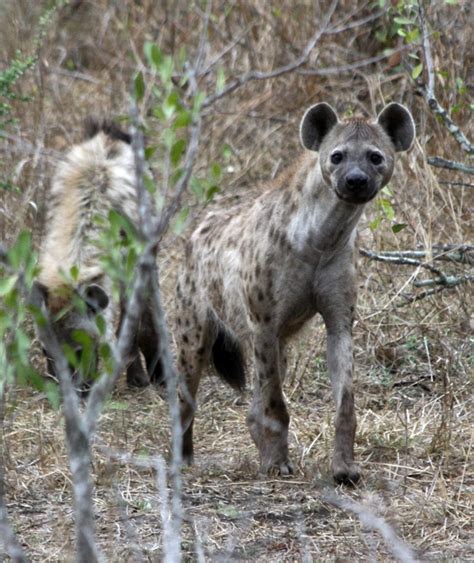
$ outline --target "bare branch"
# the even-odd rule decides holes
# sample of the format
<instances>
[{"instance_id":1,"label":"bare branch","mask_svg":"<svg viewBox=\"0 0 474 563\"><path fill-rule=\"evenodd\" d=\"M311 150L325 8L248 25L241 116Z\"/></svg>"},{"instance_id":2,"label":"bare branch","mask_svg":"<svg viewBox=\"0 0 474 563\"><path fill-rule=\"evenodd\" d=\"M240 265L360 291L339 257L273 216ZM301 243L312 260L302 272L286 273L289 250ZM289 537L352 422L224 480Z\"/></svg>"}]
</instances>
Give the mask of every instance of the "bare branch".
<instances>
[{"instance_id":1,"label":"bare branch","mask_svg":"<svg viewBox=\"0 0 474 563\"><path fill-rule=\"evenodd\" d=\"M1 433L0 440L0 545L3 544L5 551L14 563L26 563L28 560L19 542L13 529L10 524L8 517L5 496L5 462L3 453L4 451L4 408L5 394L4 390L5 382L0 383L0 429ZM0 251L1 254L1 246Z\"/></svg>"},{"instance_id":2,"label":"bare branch","mask_svg":"<svg viewBox=\"0 0 474 563\"><path fill-rule=\"evenodd\" d=\"M404 256L398 255L394 255L380 254L364 249L359 249L360 254L370 259L393 264L407 265L424 268L438 275L443 278L446 278L446 275L440 270L429 264L416 259Z\"/></svg>"},{"instance_id":3,"label":"bare branch","mask_svg":"<svg viewBox=\"0 0 474 563\"><path fill-rule=\"evenodd\" d=\"M474 167L467 165L457 161L448 160L441 157L436 156L434 157L428 157L427 160L428 164L432 165L432 166L454 170L470 174L474 174Z\"/></svg>"},{"instance_id":4,"label":"bare branch","mask_svg":"<svg viewBox=\"0 0 474 563\"><path fill-rule=\"evenodd\" d=\"M417 259L428 258L432 260L456 262L470 264L474 264L474 257L472 253L474 250L474 245L436 245L430 250L415 250L393 251L381 251L376 254L381 257ZM361 253L368 252L363 250Z\"/></svg>"},{"instance_id":5,"label":"bare branch","mask_svg":"<svg viewBox=\"0 0 474 563\"><path fill-rule=\"evenodd\" d=\"M367 507L358 502L345 498L340 497L335 491L328 491L323 495L323 499L331 505L356 515L363 526L376 531L380 534L394 557L405 563L415 563L417 560L413 551L412 547L399 538L392 526L382 517L375 514Z\"/></svg>"},{"instance_id":6,"label":"bare branch","mask_svg":"<svg viewBox=\"0 0 474 563\"><path fill-rule=\"evenodd\" d=\"M474 280L474 275L465 275L463 276L448 276L436 278L425 280L415 280L412 284L416 287L431 287L435 286L440 285L451 288L462 284L470 282Z\"/></svg>"},{"instance_id":7,"label":"bare branch","mask_svg":"<svg viewBox=\"0 0 474 563\"><path fill-rule=\"evenodd\" d=\"M310 68L297 70L297 73L303 75L313 75L322 76L337 75L344 72L349 72L381 61L390 58L393 54L414 48L412 43L411 45L406 45L381 55L370 57L345 65L315 69Z\"/></svg>"},{"instance_id":8,"label":"bare branch","mask_svg":"<svg viewBox=\"0 0 474 563\"><path fill-rule=\"evenodd\" d=\"M452 120L445 109L439 103L435 95L435 70L431 52L431 48L423 0L418 0L418 8L420 24L422 32L422 46L424 55L425 65L428 77L428 84L422 88L427 104L434 113L440 116L447 129L459 144L463 150L469 154L474 154L474 147L459 128Z\"/></svg>"},{"instance_id":9,"label":"bare branch","mask_svg":"<svg viewBox=\"0 0 474 563\"><path fill-rule=\"evenodd\" d=\"M78 560L91 562L100 561L102 557L95 540L95 524L93 506L93 486L91 478L91 464L90 435L79 408L79 400L73 384L68 364L55 334L47 311L42 311L45 322L37 325L38 335L54 361L59 378L65 422L69 462L72 474L76 516L75 521ZM31 297L32 302L39 302L34 297L34 292L39 290L34 286Z\"/></svg>"},{"instance_id":10,"label":"bare branch","mask_svg":"<svg viewBox=\"0 0 474 563\"><path fill-rule=\"evenodd\" d=\"M473 189L474 188L474 184L467 183L463 182L449 181L439 181L437 182L441 185L448 185L456 187Z\"/></svg>"},{"instance_id":11,"label":"bare branch","mask_svg":"<svg viewBox=\"0 0 474 563\"><path fill-rule=\"evenodd\" d=\"M264 72L252 70L240 76L225 87L221 92L207 97L203 104L203 108L206 108L215 103L215 102L239 88L248 82L254 80L264 80L271 79L296 70L302 66L308 61L310 53L314 48L321 37L327 30L330 20L338 4L338 0L333 0L326 13L320 28L315 32L303 50L300 56L293 61L270 72Z\"/></svg>"}]
</instances>

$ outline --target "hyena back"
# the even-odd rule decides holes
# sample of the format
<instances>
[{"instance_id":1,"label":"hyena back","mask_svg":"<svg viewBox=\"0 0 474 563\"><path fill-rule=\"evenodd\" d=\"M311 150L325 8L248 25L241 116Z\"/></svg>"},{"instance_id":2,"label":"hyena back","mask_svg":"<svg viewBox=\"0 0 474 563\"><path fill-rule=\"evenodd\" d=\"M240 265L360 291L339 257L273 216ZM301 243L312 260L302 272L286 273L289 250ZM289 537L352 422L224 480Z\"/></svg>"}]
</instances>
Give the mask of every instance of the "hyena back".
<instances>
[{"instance_id":1,"label":"hyena back","mask_svg":"<svg viewBox=\"0 0 474 563\"><path fill-rule=\"evenodd\" d=\"M138 215L135 184L135 165L130 136L109 121L89 120L86 124L86 139L81 143L72 147L57 168L50 190L46 220L46 234L40 251L39 264L40 271L35 290L37 305L46 307L53 320L55 332L60 342L70 345L78 354L82 348L73 335L78 330L86 332L97 347L99 339L96 317L99 312L104 317L106 329L105 339L110 343L115 339L115 331L126 308L125 295L121 297L119 306L111 301L111 281L101 266L101 251L97 243L101 234L101 225L107 224L109 211L113 209L129 220L133 226L138 226ZM128 360L127 380L130 385L142 386L161 377L161 363L157 357L158 341L149 311L145 311L136 328L136 340L132 343ZM142 369L138 349L143 352L147 366L148 374ZM77 267L78 279L70 284L70 273L73 266ZM81 298L85 304L82 308L73 307L74 296ZM45 349L49 371L55 372L54 365ZM96 360L89 371L95 371Z\"/></svg>"},{"instance_id":2,"label":"hyena back","mask_svg":"<svg viewBox=\"0 0 474 563\"><path fill-rule=\"evenodd\" d=\"M360 475L353 452L356 423L352 379L353 364L351 330L356 299L355 228L365 206L392 177L396 152L406 150L411 146L415 132L413 120L407 108L395 103L387 105L376 120L350 119L342 122L329 104L321 103L310 108L301 120L300 135L302 143L308 151L258 198L226 211L212 212L194 232L187 246L185 267L177 287L177 332L179 369L182 376L181 391L184 459L191 463L193 455L193 424L196 394L203 369L211 359L220 376L237 388L244 387L244 350L253 352L255 371L254 395L247 421L251 435L259 451L262 471L287 475L293 471L288 454L288 436L289 416L282 392L286 366L285 347L287 340L318 312L322 315L327 331L327 359L336 409L334 450L332 472L336 482L355 483Z\"/></svg>"}]
</instances>

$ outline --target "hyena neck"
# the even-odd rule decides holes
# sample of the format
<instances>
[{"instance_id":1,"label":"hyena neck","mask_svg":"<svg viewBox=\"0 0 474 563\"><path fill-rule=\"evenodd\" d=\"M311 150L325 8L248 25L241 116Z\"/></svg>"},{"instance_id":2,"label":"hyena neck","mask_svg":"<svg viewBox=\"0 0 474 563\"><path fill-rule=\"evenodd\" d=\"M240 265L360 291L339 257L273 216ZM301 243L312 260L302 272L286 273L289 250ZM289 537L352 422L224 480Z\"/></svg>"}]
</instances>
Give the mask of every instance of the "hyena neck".
<instances>
[{"instance_id":1,"label":"hyena neck","mask_svg":"<svg viewBox=\"0 0 474 563\"><path fill-rule=\"evenodd\" d=\"M356 226L362 214L364 205L351 204L338 198L331 186L327 185L322 175L319 164L315 166L314 162L308 165L305 173L301 175L299 181L303 183L302 188L298 193L297 209L287 228L288 237L293 247L306 261L311 260L318 262L322 254L333 254L354 243Z\"/></svg>"}]
</instances>

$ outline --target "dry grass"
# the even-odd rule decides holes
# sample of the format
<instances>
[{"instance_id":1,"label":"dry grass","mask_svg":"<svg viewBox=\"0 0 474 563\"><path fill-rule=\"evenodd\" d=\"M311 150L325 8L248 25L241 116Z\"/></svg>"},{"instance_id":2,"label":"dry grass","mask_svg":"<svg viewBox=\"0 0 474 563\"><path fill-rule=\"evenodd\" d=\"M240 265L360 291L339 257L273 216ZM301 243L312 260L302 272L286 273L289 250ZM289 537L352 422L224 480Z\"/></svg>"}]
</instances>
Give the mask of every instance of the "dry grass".
<instances>
[{"instance_id":1,"label":"dry grass","mask_svg":"<svg viewBox=\"0 0 474 563\"><path fill-rule=\"evenodd\" d=\"M472 451L472 292L465 285L399 308L403 294L413 294L411 267L386 265L361 259L359 307L355 329L356 397L359 420L356 449L365 477L357 490L339 490L385 518L424 560L473 559L474 553L471 534L473 478ZM257 454L245 426L248 397L238 398L214 378L207 379L200 390L196 432L197 465L184 471L184 552L191 558L266 560L361 559L389 560L392 556L377 534L362 527L357 519L325 502L325 491L333 486L329 475L333 410L324 359L324 330L316 320L293 345L285 390L291 414L290 443L297 474L291 479L271 480L259 478ZM257 183L277 175L298 153L297 124L305 106L324 98L341 110L373 113L386 100L402 100L413 109L418 129L418 145L399 161L392 188L397 221L408 226L395 236L386 220L374 233L367 226L377 212L372 205L361 229L361 245L374 250L428 248L437 243L472 243L472 190L439 184L440 180L467 181L465 177L431 168L424 162L424 153L462 159L462 152L428 111L406 73L384 61L352 72L318 76L288 75L272 81L250 83L212 108L205 120L199 167L221 160L222 144L231 145L232 154L224 173L223 190L212 205L226 206L259 190ZM4 172L20 189L0 194L0 236L9 243L24 226L32 228L39 241L43 226L44 198L56 152L79 138L82 119L90 113L120 114L126 111L127 88L146 39L157 40L164 49L195 48L201 17L184 2L99 2L73 2L62 10L40 53L41 64L20 82L22 91L33 95L31 102L15 105L19 122L8 131L16 138L0 149ZM120 388L102 417L95 458L97 527L101 545L111 560L161 560L160 498L153 469L111 459L111 452L127 452L142 460L144 454L166 454L169 440L166 403L154 389L137 392ZM23 389L10 389L4 431L8 509L17 532L32 560L65 561L73 558L73 515L62 419L43 398ZM228 76L253 68L269 70L293 58L313 31L312 23L327 3L262 2L228 2L229 11L216 11L209 30L209 62L233 40L240 40L221 60ZM450 75L438 84L440 101L447 106L459 101L454 88L455 76L469 81L469 3L462 2L454 8L435 6L429 14L433 27L443 33L433 41L437 64ZM324 37L310 60L315 68L341 66L382 52L372 31L387 24L384 19ZM27 1L8 2L1 7L0 60L9 61L19 46L28 50L38 15ZM170 234L160 256L168 315L173 316L172 291L183 242ZM361 3L340 2L333 21L339 27L375 12ZM464 107L455 117L469 137L469 111ZM445 264L446 272L459 272L459 265ZM202 88L211 88L212 75L202 80ZM193 206L193 222L203 211Z\"/></svg>"}]
</instances>

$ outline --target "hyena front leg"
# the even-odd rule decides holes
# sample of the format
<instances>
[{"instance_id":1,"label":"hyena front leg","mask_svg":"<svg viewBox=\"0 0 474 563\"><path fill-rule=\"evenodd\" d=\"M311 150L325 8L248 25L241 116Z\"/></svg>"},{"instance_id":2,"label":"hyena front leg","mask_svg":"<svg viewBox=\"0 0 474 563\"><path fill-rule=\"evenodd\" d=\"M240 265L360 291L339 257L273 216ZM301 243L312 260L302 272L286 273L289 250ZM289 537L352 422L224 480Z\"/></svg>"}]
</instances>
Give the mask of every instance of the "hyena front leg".
<instances>
[{"instance_id":1,"label":"hyena front leg","mask_svg":"<svg viewBox=\"0 0 474 563\"><path fill-rule=\"evenodd\" d=\"M288 475L294 472L288 456L288 436L289 416L282 392L282 368L280 354L280 344L277 338L271 334L262 331L254 337L255 379L255 386L253 399L247 421L251 435L259 451L261 464L261 471L265 473L275 473L281 475Z\"/></svg>"},{"instance_id":2,"label":"hyena front leg","mask_svg":"<svg viewBox=\"0 0 474 563\"><path fill-rule=\"evenodd\" d=\"M332 472L334 480L338 483L356 484L360 477L360 471L354 460L354 443L356 427L356 416L355 411L352 379L353 365L352 336L351 331L354 306L353 300L348 298L346 303L340 301L332 303L327 298L322 312L327 331L327 362L331 380L333 396L336 408L335 427L335 441L332 465Z\"/></svg>"}]
</instances>

